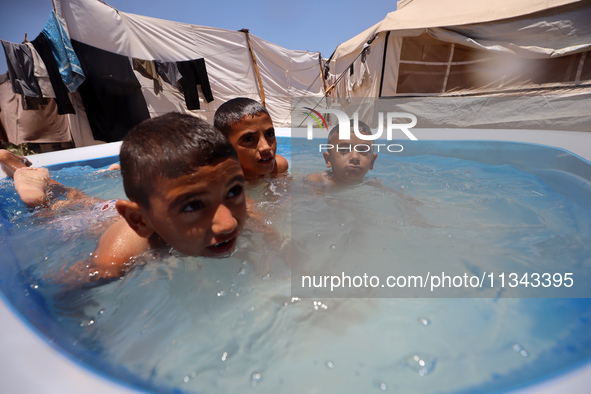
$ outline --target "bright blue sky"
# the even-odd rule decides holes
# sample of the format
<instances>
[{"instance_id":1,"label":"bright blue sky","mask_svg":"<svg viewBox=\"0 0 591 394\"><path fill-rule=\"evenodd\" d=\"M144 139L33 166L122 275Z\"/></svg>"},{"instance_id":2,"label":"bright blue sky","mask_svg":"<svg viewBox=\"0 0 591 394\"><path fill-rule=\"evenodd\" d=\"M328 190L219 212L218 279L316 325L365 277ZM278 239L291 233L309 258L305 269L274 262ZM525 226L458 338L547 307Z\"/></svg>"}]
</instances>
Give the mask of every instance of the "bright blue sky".
<instances>
[{"instance_id":1,"label":"bright blue sky","mask_svg":"<svg viewBox=\"0 0 591 394\"><path fill-rule=\"evenodd\" d=\"M387 13L396 10L396 0L374 0L370 1L348 0L300 0L296 1L274 0L205 0L106 0L106 2L121 11L181 22L235 30L249 27L251 34L289 49L320 51L324 57L329 57L338 45L383 19ZM20 43L27 32L29 40L34 39L43 28L52 9L52 0L5 0L0 8L0 39ZM7 70L4 54L0 52L0 74Z\"/></svg>"}]
</instances>

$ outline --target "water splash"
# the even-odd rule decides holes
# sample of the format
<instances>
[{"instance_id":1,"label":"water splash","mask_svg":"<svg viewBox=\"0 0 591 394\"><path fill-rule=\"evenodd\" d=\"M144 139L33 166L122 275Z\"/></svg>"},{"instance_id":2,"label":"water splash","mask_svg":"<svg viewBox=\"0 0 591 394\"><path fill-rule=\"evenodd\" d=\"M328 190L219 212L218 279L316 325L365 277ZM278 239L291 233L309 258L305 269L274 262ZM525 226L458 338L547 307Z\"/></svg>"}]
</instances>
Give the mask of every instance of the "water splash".
<instances>
[{"instance_id":1,"label":"water splash","mask_svg":"<svg viewBox=\"0 0 591 394\"><path fill-rule=\"evenodd\" d=\"M253 372L251 376L251 386L255 388L260 381L262 377L262 374L259 372Z\"/></svg>"},{"instance_id":2,"label":"water splash","mask_svg":"<svg viewBox=\"0 0 591 394\"><path fill-rule=\"evenodd\" d=\"M403 364L419 374L420 376L424 376L430 373L434 370L436 362L436 357L425 354L420 354L416 353L405 358Z\"/></svg>"},{"instance_id":3,"label":"water splash","mask_svg":"<svg viewBox=\"0 0 591 394\"><path fill-rule=\"evenodd\" d=\"M512 348L513 348L514 351L518 353L522 356L524 357L528 357L529 356L529 352L521 345L519 343L515 343Z\"/></svg>"}]
</instances>

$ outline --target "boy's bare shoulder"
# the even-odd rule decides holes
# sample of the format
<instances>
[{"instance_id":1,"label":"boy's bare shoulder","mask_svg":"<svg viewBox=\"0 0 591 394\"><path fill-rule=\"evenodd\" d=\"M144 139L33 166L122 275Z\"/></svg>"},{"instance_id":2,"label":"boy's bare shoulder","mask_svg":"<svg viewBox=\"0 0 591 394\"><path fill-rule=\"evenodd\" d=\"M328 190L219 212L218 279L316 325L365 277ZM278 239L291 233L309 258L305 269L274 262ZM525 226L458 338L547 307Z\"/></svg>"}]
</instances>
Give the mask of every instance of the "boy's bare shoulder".
<instances>
[{"instance_id":1,"label":"boy's bare shoulder","mask_svg":"<svg viewBox=\"0 0 591 394\"><path fill-rule=\"evenodd\" d=\"M276 173L279 174L287 173L289 165L288 162L286 158L280 155L276 155L275 160L276 166Z\"/></svg>"},{"instance_id":2,"label":"boy's bare shoulder","mask_svg":"<svg viewBox=\"0 0 591 394\"><path fill-rule=\"evenodd\" d=\"M120 218L106 230L100 238L98 245L90 260L91 265L95 267L97 271L97 276L104 278L114 278L122 276L125 272L128 266L127 262L151 247L149 239L139 236L128 224L123 218Z\"/></svg>"},{"instance_id":3,"label":"boy's bare shoulder","mask_svg":"<svg viewBox=\"0 0 591 394\"><path fill-rule=\"evenodd\" d=\"M131 266L134 258L150 248L150 243L148 239L141 237L131 229L124 219L120 218L111 225L101 236L97 247L90 258L78 261L69 268L63 268L54 279L66 288L79 286L91 283L97 283L104 280L110 280L122 277Z\"/></svg>"}]
</instances>

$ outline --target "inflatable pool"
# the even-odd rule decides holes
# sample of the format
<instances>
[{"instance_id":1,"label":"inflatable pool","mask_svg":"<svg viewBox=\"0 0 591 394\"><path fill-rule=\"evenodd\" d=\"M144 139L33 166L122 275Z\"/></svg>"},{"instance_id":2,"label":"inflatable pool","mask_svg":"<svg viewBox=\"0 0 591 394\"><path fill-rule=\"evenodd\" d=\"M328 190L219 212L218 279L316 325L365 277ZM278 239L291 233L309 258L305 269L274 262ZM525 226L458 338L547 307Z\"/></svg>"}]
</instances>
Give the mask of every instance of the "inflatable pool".
<instances>
[{"instance_id":1,"label":"inflatable pool","mask_svg":"<svg viewBox=\"0 0 591 394\"><path fill-rule=\"evenodd\" d=\"M109 368L105 369L79 361L79 355L66 350L34 324L22 316L35 316L37 312L28 310L24 313L20 308L41 308L35 299L14 306L5 295L0 293L2 300L0 304L0 348L4 350L0 356L2 391L11 392L58 392L62 393L97 392L129 393L140 390L159 391L158 385L138 384L132 379L126 381L120 376L110 377ZM473 141L509 141L557 148L556 158L571 151L572 162L578 163L573 166L569 160L558 161L566 166L557 170L570 172L591 185L591 134L578 132L557 132L526 130L432 130L413 130L420 141L430 140ZM120 143L109 144L39 155L29 157L34 166L46 166L55 171L73 166L102 167L116 161ZM584 392L591 381L591 365L587 362L577 362L566 371L551 373L523 384L513 384L508 390L539 393ZM282 385L264 386L270 379L266 373L255 370L250 373L250 379L244 387L276 391ZM484 157L477 151L472 150L461 153L462 149L450 149L466 160L481 160L502 163L504 159L497 157ZM332 359L319 360L323 369L337 371L340 364ZM393 383L379 380L372 383L375 389L387 391L389 387L396 387ZM513 164L525 171L537 165L524 162ZM281 129L278 134L285 137L290 136L290 129ZM6 254L2 259L5 265L10 264L12 257ZM220 382L217 392L229 392ZM524 356L523 349L514 347L513 351ZM314 307L332 304L328 301L324 304L314 301ZM304 130L295 130L294 136L303 135ZM187 381L194 379L190 372L185 377ZM291 386L285 392L297 391L295 387ZM560 181L555 181L555 187L563 187ZM430 320L424 319L421 324L428 325ZM591 358L590 353L581 359ZM2 270L6 275L11 270ZM3 278L6 283L11 281L7 278ZM427 375L431 370L423 370ZM5 289L11 287L5 283ZM322 376L315 378L322 380Z\"/></svg>"}]
</instances>

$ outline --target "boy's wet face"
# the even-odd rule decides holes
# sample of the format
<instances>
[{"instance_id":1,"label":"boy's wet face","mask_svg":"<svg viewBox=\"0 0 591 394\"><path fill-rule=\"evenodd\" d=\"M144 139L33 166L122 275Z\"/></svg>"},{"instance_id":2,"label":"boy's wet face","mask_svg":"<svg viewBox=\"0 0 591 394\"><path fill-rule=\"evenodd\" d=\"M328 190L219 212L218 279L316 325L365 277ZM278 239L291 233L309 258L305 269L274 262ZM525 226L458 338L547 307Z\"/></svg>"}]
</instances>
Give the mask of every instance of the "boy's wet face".
<instances>
[{"instance_id":1,"label":"boy's wet face","mask_svg":"<svg viewBox=\"0 0 591 394\"><path fill-rule=\"evenodd\" d=\"M373 167L374 163L377 158L377 153L373 153L373 147L371 147L371 141L365 141L360 139L351 131L349 139L343 140L339 139L337 134L329 143L333 145L333 148L323 153L327 166L332 169L332 177L334 181L350 182L362 179Z\"/></svg>"},{"instance_id":2,"label":"boy's wet face","mask_svg":"<svg viewBox=\"0 0 591 394\"><path fill-rule=\"evenodd\" d=\"M275 159L277 144L274 127L271 119L267 114L263 113L255 116L245 116L242 120L231 125L228 137L237 152L239 161L244 173L247 178L261 176L269 174L275 169Z\"/></svg>"},{"instance_id":3,"label":"boy's wet face","mask_svg":"<svg viewBox=\"0 0 591 394\"><path fill-rule=\"evenodd\" d=\"M193 256L224 257L232 253L236 246L238 236L242 230L246 219L246 202L244 190L244 177L238 161L234 158L225 158L206 166L200 167L193 173L175 178L160 178L150 199L150 208L145 215L146 224L166 242L181 253Z\"/></svg>"}]
</instances>

